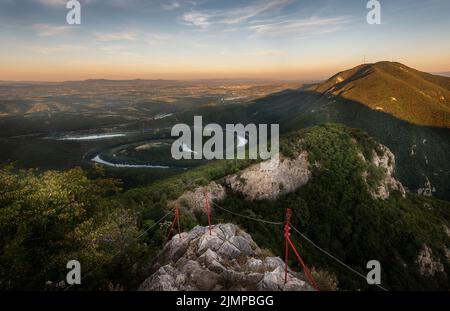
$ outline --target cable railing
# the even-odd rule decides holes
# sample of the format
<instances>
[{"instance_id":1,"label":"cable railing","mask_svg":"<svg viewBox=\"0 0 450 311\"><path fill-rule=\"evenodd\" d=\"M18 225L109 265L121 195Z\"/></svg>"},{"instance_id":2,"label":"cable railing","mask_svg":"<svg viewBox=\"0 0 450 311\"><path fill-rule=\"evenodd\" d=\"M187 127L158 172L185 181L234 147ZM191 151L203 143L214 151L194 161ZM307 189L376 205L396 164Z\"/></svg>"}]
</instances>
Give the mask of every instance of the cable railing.
<instances>
[{"instance_id":1,"label":"cable railing","mask_svg":"<svg viewBox=\"0 0 450 311\"><path fill-rule=\"evenodd\" d=\"M318 250L330 258L335 261L348 270L357 275L365 280L367 280L366 276L356 270L326 250L315 243L298 229L289 223L289 228L291 228L302 238ZM233 211L222 206L211 200L211 204L217 208L232 215L265 224L278 226L282 226L287 223L284 221L278 222L261 218L254 217L246 215ZM179 218L178 209L179 205L177 203L176 207L172 208L163 216L154 223L148 227L138 235L135 239L138 240L146 234L164 221L170 215L175 211L176 212L174 221L172 223L172 227L176 219L179 224ZM210 217L209 200L207 195L205 192L205 210L208 214L208 220ZM92 270L82 276L81 281L87 277L92 274L96 270ZM378 284L374 284L379 288L385 291L389 290ZM121 253L121 250L112 255L113 258ZM166 237L166 243L172 231L170 230ZM63 290L65 291L69 290L73 285L70 285ZM210 219L208 225L210 229L210 235L211 233L211 224Z\"/></svg>"}]
</instances>

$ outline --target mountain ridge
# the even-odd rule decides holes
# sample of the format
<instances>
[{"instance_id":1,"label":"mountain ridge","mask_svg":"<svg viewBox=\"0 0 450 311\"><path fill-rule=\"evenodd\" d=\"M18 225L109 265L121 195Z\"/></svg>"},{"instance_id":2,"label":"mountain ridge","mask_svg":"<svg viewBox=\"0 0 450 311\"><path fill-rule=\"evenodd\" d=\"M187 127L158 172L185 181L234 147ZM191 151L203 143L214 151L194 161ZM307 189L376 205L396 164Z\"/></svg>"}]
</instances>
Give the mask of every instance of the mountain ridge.
<instances>
[{"instance_id":1,"label":"mountain ridge","mask_svg":"<svg viewBox=\"0 0 450 311\"><path fill-rule=\"evenodd\" d=\"M343 74L341 83L358 83L359 92L365 90L360 88L364 85L358 79L364 76L364 72L373 68L373 64L359 65L352 69L338 73L325 82L288 92L275 96L270 96L257 100L245 107L232 107L226 110L222 107L206 110L192 112L192 114L203 114L205 122L211 123L215 122L222 123L232 122L236 115L240 115L243 123L279 123L281 132L286 133L303 128L325 123L340 123L350 127L362 129L392 151L400 163L397 171L400 181L411 191L416 192L428 187L431 191L426 191L427 195L433 195L446 200L450 199L449 185L450 167L450 142L448 138L450 134L450 128L446 126L426 125L421 125L408 121L400 115L377 109L377 104L364 103L364 98L359 98L352 100L339 95L337 91L329 92L336 84L336 78ZM438 89L441 91L450 78L434 76L430 74L420 73L424 76L419 79L427 85L436 79L440 85ZM367 85L369 94L395 80L372 79L373 86ZM385 62L375 65L380 66L395 67L397 71L403 71L397 67L405 65ZM402 108L404 102L398 95L397 98L396 108ZM449 115L446 111L443 115L447 120ZM417 101L412 108L418 107ZM190 121L184 118L185 123ZM357 79L351 80L352 76Z\"/></svg>"},{"instance_id":2,"label":"mountain ridge","mask_svg":"<svg viewBox=\"0 0 450 311\"><path fill-rule=\"evenodd\" d=\"M408 122L419 125L450 127L450 78L424 73L399 63L384 62L360 65L348 70L343 71L336 74L326 81L312 89L317 92L323 94L329 94L358 102L367 106L372 109L383 111Z\"/></svg>"}]
</instances>

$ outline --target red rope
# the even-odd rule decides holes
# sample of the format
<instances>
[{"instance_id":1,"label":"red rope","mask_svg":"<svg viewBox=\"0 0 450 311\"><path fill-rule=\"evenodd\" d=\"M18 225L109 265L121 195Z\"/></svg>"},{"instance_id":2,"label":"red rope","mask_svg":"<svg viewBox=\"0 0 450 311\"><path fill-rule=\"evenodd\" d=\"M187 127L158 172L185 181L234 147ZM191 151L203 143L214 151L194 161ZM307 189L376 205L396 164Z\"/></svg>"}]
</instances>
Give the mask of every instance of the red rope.
<instances>
[{"instance_id":1,"label":"red rope","mask_svg":"<svg viewBox=\"0 0 450 311\"><path fill-rule=\"evenodd\" d=\"M285 241L285 283L287 283L288 267L288 261L289 245L288 240L290 233L290 222L291 210L288 208L286 211L286 221L284 229Z\"/></svg>"},{"instance_id":2,"label":"red rope","mask_svg":"<svg viewBox=\"0 0 450 311\"><path fill-rule=\"evenodd\" d=\"M303 261L292 242L290 239L290 224L291 210L287 207L286 214L286 221L284 229L285 241L286 245L285 246L285 283L287 283L288 265L288 252L289 246L291 247L302 266L305 272L311 283L318 292L320 290L319 289L312 276L308 268Z\"/></svg>"},{"instance_id":3,"label":"red rope","mask_svg":"<svg viewBox=\"0 0 450 311\"><path fill-rule=\"evenodd\" d=\"M174 219L170 226L168 233L166 237L166 241L168 241L170 235L173 230L173 228L175 221L175 217Z\"/></svg>"},{"instance_id":4,"label":"red rope","mask_svg":"<svg viewBox=\"0 0 450 311\"><path fill-rule=\"evenodd\" d=\"M207 213L208 221L209 231L210 235L212 234L211 231L211 227L210 212L210 208L209 204L208 195L206 190L206 188L204 192L205 200L205 209Z\"/></svg>"},{"instance_id":5,"label":"red rope","mask_svg":"<svg viewBox=\"0 0 450 311\"><path fill-rule=\"evenodd\" d=\"M302 266L310 281L316 290L319 291L319 289L312 276L309 270L298 253L293 244L291 240L288 237L288 241L295 254L297 258L300 262Z\"/></svg>"},{"instance_id":6,"label":"red rope","mask_svg":"<svg viewBox=\"0 0 450 311\"><path fill-rule=\"evenodd\" d=\"M177 205L176 211L175 211L178 224L178 230L180 236L181 234L181 228L180 223L179 210ZM178 201L177 204L178 206Z\"/></svg>"},{"instance_id":7,"label":"red rope","mask_svg":"<svg viewBox=\"0 0 450 311\"><path fill-rule=\"evenodd\" d=\"M180 223L178 207L178 203L177 202L177 206L175 210L175 215L173 220L170 226L169 231L166 237L166 242L167 242L172 232L176 221L178 222L178 228L179 234L181 234L180 227Z\"/></svg>"}]
</instances>

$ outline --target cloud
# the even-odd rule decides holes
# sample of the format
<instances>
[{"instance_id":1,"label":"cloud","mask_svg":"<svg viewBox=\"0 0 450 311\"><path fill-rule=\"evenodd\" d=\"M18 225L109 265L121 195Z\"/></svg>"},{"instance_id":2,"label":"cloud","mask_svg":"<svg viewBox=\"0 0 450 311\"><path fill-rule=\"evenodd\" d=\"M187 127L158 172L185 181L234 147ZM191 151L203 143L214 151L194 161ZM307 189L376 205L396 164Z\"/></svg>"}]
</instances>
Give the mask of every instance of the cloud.
<instances>
[{"instance_id":1,"label":"cloud","mask_svg":"<svg viewBox=\"0 0 450 311\"><path fill-rule=\"evenodd\" d=\"M36 1L44 5L51 6L60 6L65 7L67 3L67 0L38 0Z\"/></svg>"},{"instance_id":2,"label":"cloud","mask_svg":"<svg viewBox=\"0 0 450 311\"><path fill-rule=\"evenodd\" d=\"M191 45L195 48L208 48L212 47L212 45L208 43L200 42L192 42Z\"/></svg>"},{"instance_id":3,"label":"cloud","mask_svg":"<svg viewBox=\"0 0 450 311\"><path fill-rule=\"evenodd\" d=\"M181 4L177 1L172 1L168 2L165 2L161 4L161 5L164 10L171 11L177 9L181 7Z\"/></svg>"},{"instance_id":4,"label":"cloud","mask_svg":"<svg viewBox=\"0 0 450 311\"><path fill-rule=\"evenodd\" d=\"M247 55L252 56L260 56L265 57L280 56L287 55L288 53L287 51L279 50L262 50L258 51L252 52L247 53Z\"/></svg>"},{"instance_id":5,"label":"cloud","mask_svg":"<svg viewBox=\"0 0 450 311\"><path fill-rule=\"evenodd\" d=\"M229 24L235 24L252 18L260 15L264 13L273 12L283 7L292 2L292 0L272 0L268 1L265 1L244 7L234 9L224 13L224 18L222 22Z\"/></svg>"},{"instance_id":6,"label":"cloud","mask_svg":"<svg viewBox=\"0 0 450 311\"><path fill-rule=\"evenodd\" d=\"M101 33L97 32L93 35L100 41L136 41L137 37L137 33L130 31L124 31L122 32L117 32Z\"/></svg>"},{"instance_id":7,"label":"cloud","mask_svg":"<svg viewBox=\"0 0 450 311\"><path fill-rule=\"evenodd\" d=\"M205 28L211 24L217 23L222 24L238 24L263 14L273 13L291 3L294 0L265 0L248 5L217 11L206 10L202 11L198 10L193 11L183 14L182 19L186 24L196 26L200 28Z\"/></svg>"},{"instance_id":8,"label":"cloud","mask_svg":"<svg viewBox=\"0 0 450 311\"><path fill-rule=\"evenodd\" d=\"M99 46L99 50L106 51L104 52L109 52L122 51L127 49L127 47L126 46L116 45L105 45L100 47Z\"/></svg>"},{"instance_id":9,"label":"cloud","mask_svg":"<svg viewBox=\"0 0 450 311\"><path fill-rule=\"evenodd\" d=\"M62 34L68 31L71 28L68 26L57 26L46 24L35 24L31 27L35 30L36 30L39 36L53 36Z\"/></svg>"},{"instance_id":10,"label":"cloud","mask_svg":"<svg viewBox=\"0 0 450 311\"><path fill-rule=\"evenodd\" d=\"M286 7L295 0L265 0L222 10L193 10L182 15L182 19L185 24L204 29L214 25L222 25L222 32L231 32L242 31L251 32L258 36L274 36L288 34L291 36L297 35L296 38L304 38L338 31L344 25L352 21L349 17L343 16L324 17L314 16L306 18L294 17L292 13L286 13ZM288 15L279 14L281 11Z\"/></svg>"},{"instance_id":11,"label":"cloud","mask_svg":"<svg viewBox=\"0 0 450 311\"><path fill-rule=\"evenodd\" d=\"M173 39L173 37L168 35L152 34L150 35L148 35L146 39L146 42L151 45L157 45L167 43L172 41Z\"/></svg>"},{"instance_id":12,"label":"cloud","mask_svg":"<svg viewBox=\"0 0 450 311\"><path fill-rule=\"evenodd\" d=\"M128 46L116 45L105 45L99 47L98 50L102 51L111 55L120 56L132 56L134 57L140 55L137 53L129 50L130 47Z\"/></svg>"},{"instance_id":13,"label":"cloud","mask_svg":"<svg viewBox=\"0 0 450 311\"><path fill-rule=\"evenodd\" d=\"M264 23L253 25L248 27L248 29L254 31L258 34L262 34L277 35L289 33L296 33L301 34L314 32L321 33L326 33L327 29L331 29L335 30L340 29L337 27L352 22L349 18L340 16L342 17L321 18L319 17L314 17L306 19L298 20L293 20L281 21L270 23Z\"/></svg>"},{"instance_id":14,"label":"cloud","mask_svg":"<svg viewBox=\"0 0 450 311\"><path fill-rule=\"evenodd\" d=\"M292 39L295 40L309 39L310 38L325 34L333 33L338 31L342 29L341 25L337 25L337 26L325 28L313 31L303 33L298 36L293 36Z\"/></svg>"},{"instance_id":15,"label":"cloud","mask_svg":"<svg viewBox=\"0 0 450 311\"><path fill-rule=\"evenodd\" d=\"M34 0L37 2L43 5L53 7L59 7L66 8L66 6L69 0ZM84 4L88 4L96 0L78 0L82 5Z\"/></svg>"},{"instance_id":16,"label":"cloud","mask_svg":"<svg viewBox=\"0 0 450 311\"><path fill-rule=\"evenodd\" d=\"M36 47L32 48L33 51L40 54L47 54L45 55L51 54L64 53L78 51L86 49L85 47L77 45L63 44L61 44L56 46L50 47Z\"/></svg>"},{"instance_id":17,"label":"cloud","mask_svg":"<svg viewBox=\"0 0 450 311\"><path fill-rule=\"evenodd\" d=\"M204 13L192 11L192 12L187 13L183 14L182 18L185 23L189 25L192 25L201 28L205 28L210 24L209 20L212 16L212 15Z\"/></svg>"}]
</instances>

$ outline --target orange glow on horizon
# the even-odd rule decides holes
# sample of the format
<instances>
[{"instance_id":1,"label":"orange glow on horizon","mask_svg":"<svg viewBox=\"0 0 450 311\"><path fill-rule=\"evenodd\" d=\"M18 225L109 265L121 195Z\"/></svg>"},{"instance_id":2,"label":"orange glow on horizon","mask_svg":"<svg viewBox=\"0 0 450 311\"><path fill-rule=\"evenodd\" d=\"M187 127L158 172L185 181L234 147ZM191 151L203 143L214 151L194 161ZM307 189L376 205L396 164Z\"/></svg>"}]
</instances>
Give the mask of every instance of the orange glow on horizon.
<instances>
[{"instance_id":1,"label":"orange glow on horizon","mask_svg":"<svg viewBox=\"0 0 450 311\"><path fill-rule=\"evenodd\" d=\"M258 62L245 64L241 62L235 65L206 64L201 66L193 64L183 63L169 65L145 63L140 63L136 60L129 60L125 63L116 62L88 61L90 62L72 61L67 62L47 60L35 61L0 61L1 70L0 75L0 81L47 81L51 82L76 80L99 79L121 80L130 79L173 79L177 80L202 79L227 79L240 78L286 80L312 80L325 79L338 72L358 65L362 62L349 61L322 63L317 62L299 63L262 64ZM450 59L429 59L425 58L415 59L394 60L416 69L428 72L445 72L450 71ZM384 59L374 60L369 59L369 62L380 61Z\"/></svg>"}]
</instances>

